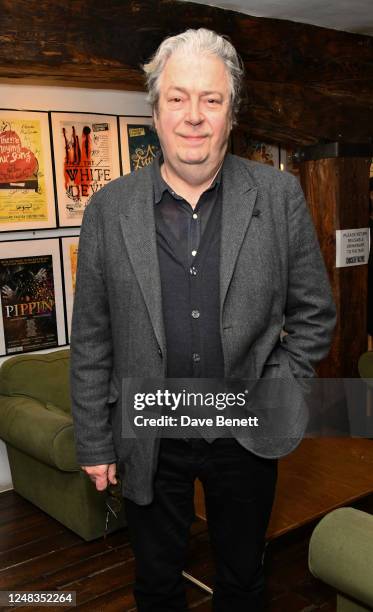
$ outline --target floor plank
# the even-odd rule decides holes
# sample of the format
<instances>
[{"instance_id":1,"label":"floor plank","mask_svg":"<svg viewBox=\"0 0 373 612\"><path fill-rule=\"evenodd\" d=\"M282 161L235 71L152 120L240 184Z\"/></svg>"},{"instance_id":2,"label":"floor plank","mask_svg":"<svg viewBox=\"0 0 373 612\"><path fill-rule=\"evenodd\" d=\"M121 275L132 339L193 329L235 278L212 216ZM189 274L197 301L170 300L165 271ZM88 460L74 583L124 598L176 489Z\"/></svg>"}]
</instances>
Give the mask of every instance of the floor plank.
<instances>
[{"instance_id":1,"label":"floor plank","mask_svg":"<svg viewBox=\"0 0 373 612\"><path fill-rule=\"evenodd\" d=\"M18 589L23 590L74 590L77 594L77 607L71 608L84 612L135 612L136 608L132 591L135 567L126 529L88 543L36 508L29 508L25 521L20 524L19 517L29 504L13 491L0 494L0 518L3 510L14 508L14 521L6 514L7 520L0 524L0 531L6 542L1 537L0 570L0 588L4 590ZM268 542L265 557L265 568L267 579L266 612L335 612L335 594L333 590L312 577L307 568L307 555L309 538L316 521L305 526L289 532ZM213 587L214 569L205 520L196 520L192 529L186 571L209 586ZM204 590L185 580L189 609L195 612L211 612L211 596ZM373 512L373 494L353 504L364 511ZM33 607L33 612L45 612L45 607ZM60 612L61 608L48 607L48 612ZM15 608L8 607L1 610L9 612ZM30 610L20 606L20 610Z\"/></svg>"}]
</instances>

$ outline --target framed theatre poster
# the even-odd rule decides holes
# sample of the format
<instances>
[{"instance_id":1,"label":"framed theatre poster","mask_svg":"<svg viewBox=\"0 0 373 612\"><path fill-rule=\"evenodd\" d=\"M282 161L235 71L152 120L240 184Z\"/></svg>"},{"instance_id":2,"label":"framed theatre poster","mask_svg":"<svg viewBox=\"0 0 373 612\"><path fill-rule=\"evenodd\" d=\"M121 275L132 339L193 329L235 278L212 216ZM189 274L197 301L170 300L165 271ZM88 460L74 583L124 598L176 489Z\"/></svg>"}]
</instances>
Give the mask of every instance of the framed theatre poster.
<instances>
[{"instance_id":1,"label":"framed theatre poster","mask_svg":"<svg viewBox=\"0 0 373 612\"><path fill-rule=\"evenodd\" d=\"M109 115L97 115L81 113L67 113L51 112L51 118L56 180L59 226L80 226L83 213L93 194L113 179L120 176L120 170L117 117Z\"/></svg>"},{"instance_id":2,"label":"framed theatre poster","mask_svg":"<svg viewBox=\"0 0 373 612\"><path fill-rule=\"evenodd\" d=\"M232 133L232 145L233 153L245 158L272 166L279 169L280 167L279 150L279 146L260 141L254 140L249 137L247 133L241 130L235 129Z\"/></svg>"},{"instance_id":3,"label":"framed theatre poster","mask_svg":"<svg viewBox=\"0 0 373 612\"><path fill-rule=\"evenodd\" d=\"M48 113L34 111L0 110L0 231L12 231L51 228L56 227L55 203Z\"/></svg>"},{"instance_id":4,"label":"framed theatre poster","mask_svg":"<svg viewBox=\"0 0 373 612\"><path fill-rule=\"evenodd\" d=\"M61 273L59 239L37 239L33 240L12 241L0 243L0 284L1 306L0 329L0 355L10 355L55 347L66 344Z\"/></svg>"},{"instance_id":5,"label":"framed theatre poster","mask_svg":"<svg viewBox=\"0 0 373 612\"><path fill-rule=\"evenodd\" d=\"M120 136L121 150L123 174L127 174L133 171L136 171L152 163L156 155L160 149L160 145L156 131L152 127L152 117L129 117L119 116Z\"/></svg>"},{"instance_id":6,"label":"framed theatre poster","mask_svg":"<svg viewBox=\"0 0 373 612\"><path fill-rule=\"evenodd\" d=\"M65 295L66 313L68 333L68 338L70 341L71 329L71 323L75 288L77 265L78 254L79 236L74 236L72 237L65 237L61 238L62 248Z\"/></svg>"}]
</instances>

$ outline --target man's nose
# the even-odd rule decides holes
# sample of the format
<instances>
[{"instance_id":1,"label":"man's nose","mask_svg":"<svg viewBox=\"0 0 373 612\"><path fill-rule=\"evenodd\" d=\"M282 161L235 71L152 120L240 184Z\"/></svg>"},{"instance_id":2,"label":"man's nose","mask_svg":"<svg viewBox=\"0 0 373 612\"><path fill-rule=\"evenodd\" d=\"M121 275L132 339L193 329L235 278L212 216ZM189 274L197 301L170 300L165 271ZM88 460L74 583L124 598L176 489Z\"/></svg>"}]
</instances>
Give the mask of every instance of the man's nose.
<instances>
[{"instance_id":1,"label":"man's nose","mask_svg":"<svg viewBox=\"0 0 373 612\"><path fill-rule=\"evenodd\" d=\"M191 100L189 104L189 105L186 117L186 121L193 125L197 125L201 123L203 120L203 113L201 112L200 101L198 100Z\"/></svg>"}]
</instances>

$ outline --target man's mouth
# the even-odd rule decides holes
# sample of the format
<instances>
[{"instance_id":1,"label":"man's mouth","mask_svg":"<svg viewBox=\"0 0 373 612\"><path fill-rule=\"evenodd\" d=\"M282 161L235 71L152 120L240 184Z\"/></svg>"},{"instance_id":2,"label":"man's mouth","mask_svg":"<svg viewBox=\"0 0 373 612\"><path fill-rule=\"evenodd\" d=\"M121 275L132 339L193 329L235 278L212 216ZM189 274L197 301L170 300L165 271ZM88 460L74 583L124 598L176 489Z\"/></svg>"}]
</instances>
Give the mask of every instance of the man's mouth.
<instances>
[{"instance_id":1,"label":"man's mouth","mask_svg":"<svg viewBox=\"0 0 373 612\"><path fill-rule=\"evenodd\" d=\"M206 137L207 139L207 135L187 135L182 134L178 135L180 136L185 140L191 143L198 143L202 142Z\"/></svg>"}]
</instances>

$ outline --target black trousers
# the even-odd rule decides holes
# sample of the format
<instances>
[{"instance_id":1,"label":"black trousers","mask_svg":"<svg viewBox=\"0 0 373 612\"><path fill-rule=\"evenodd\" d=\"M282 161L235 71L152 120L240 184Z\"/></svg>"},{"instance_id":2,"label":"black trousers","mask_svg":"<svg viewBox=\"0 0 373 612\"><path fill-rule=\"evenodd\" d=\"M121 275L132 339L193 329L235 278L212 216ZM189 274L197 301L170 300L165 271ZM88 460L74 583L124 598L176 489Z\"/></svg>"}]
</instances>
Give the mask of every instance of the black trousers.
<instances>
[{"instance_id":1,"label":"black trousers","mask_svg":"<svg viewBox=\"0 0 373 612\"><path fill-rule=\"evenodd\" d=\"M277 460L259 458L245 449L234 439L220 438L211 443L201 439L187 441L176 439L161 439L159 461L154 483L154 498L151 504L142 507L125 498L130 541L134 552L136 563L136 581L134 591L138 612L183 612L187 610L182 573L185 563L190 528L194 517L194 480L198 475L204 488L209 535L214 556L216 574L212 604L213 612L260 612L263 608L264 583L263 568L264 539L273 503L277 474Z\"/></svg>"}]
</instances>

